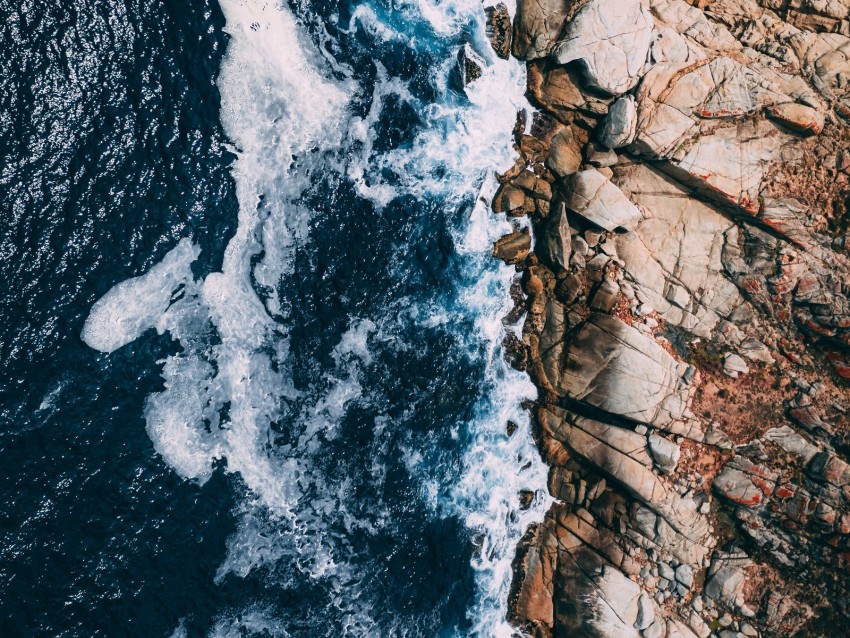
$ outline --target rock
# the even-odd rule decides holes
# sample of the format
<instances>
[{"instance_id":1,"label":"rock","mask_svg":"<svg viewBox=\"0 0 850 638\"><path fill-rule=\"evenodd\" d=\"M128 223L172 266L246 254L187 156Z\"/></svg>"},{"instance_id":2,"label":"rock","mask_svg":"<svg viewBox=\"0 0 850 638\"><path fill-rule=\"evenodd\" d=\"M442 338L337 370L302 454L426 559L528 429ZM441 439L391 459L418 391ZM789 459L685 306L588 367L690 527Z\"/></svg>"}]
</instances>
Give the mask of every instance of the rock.
<instances>
[{"instance_id":1,"label":"rock","mask_svg":"<svg viewBox=\"0 0 850 638\"><path fill-rule=\"evenodd\" d=\"M588 163L598 168L602 169L616 165L618 161L618 157L616 153L593 142L590 142L585 149L585 155Z\"/></svg>"},{"instance_id":2,"label":"rock","mask_svg":"<svg viewBox=\"0 0 850 638\"><path fill-rule=\"evenodd\" d=\"M633 232L616 236L617 251L636 290L666 321L701 337L710 338L716 328L744 302L737 286L727 278L722 258L726 232L733 226L729 220L714 209L688 196L688 190L674 183L666 176L643 165L622 169L617 177L618 184L643 213Z\"/></svg>"},{"instance_id":3,"label":"rock","mask_svg":"<svg viewBox=\"0 0 850 638\"><path fill-rule=\"evenodd\" d=\"M821 450L817 447L786 425L779 428L771 428L764 434L764 438L776 444L787 452L799 456L804 464L808 464L817 454Z\"/></svg>"},{"instance_id":4,"label":"rock","mask_svg":"<svg viewBox=\"0 0 850 638\"><path fill-rule=\"evenodd\" d=\"M511 19L506 6L502 3L498 3L496 6L485 8L485 14L487 19L486 26L486 34L494 50L499 57L505 59L509 58L511 49L512 33Z\"/></svg>"},{"instance_id":5,"label":"rock","mask_svg":"<svg viewBox=\"0 0 850 638\"><path fill-rule=\"evenodd\" d=\"M770 364L774 363L774 359L769 348L759 341L750 337L741 341L737 347L738 353L750 360Z\"/></svg>"},{"instance_id":6,"label":"rock","mask_svg":"<svg viewBox=\"0 0 850 638\"><path fill-rule=\"evenodd\" d=\"M665 624L661 621L656 621L645 630L642 633L643 638L663 638L666 634L666 629Z\"/></svg>"},{"instance_id":7,"label":"rock","mask_svg":"<svg viewBox=\"0 0 850 638\"><path fill-rule=\"evenodd\" d=\"M500 187L494 198L492 207L495 213L511 213L522 209L525 199L525 195L523 191L508 182Z\"/></svg>"},{"instance_id":8,"label":"rock","mask_svg":"<svg viewBox=\"0 0 850 638\"><path fill-rule=\"evenodd\" d=\"M556 211L547 218L540 248L542 255L556 271L569 269L572 239L565 206L562 201L556 206Z\"/></svg>"},{"instance_id":9,"label":"rock","mask_svg":"<svg viewBox=\"0 0 850 638\"><path fill-rule=\"evenodd\" d=\"M515 264L525 259L531 250L531 237L527 229L522 231L514 232L501 238L495 242L492 252L493 256L504 261L509 264Z\"/></svg>"},{"instance_id":10,"label":"rock","mask_svg":"<svg viewBox=\"0 0 850 638\"><path fill-rule=\"evenodd\" d=\"M582 162L582 158L580 146L575 139L571 129L567 127L555 134L551 140L549 156L546 161L548 168L560 177L564 177L575 174L579 169Z\"/></svg>"},{"instance_id":11,"label":"rock","mask_svg":"<svg viewBox=\"0 0 850 638\"><path fill-rule=\"evenodd\" d=\"M756 507L763 503L766 497L771 495L776 483L776 477L763 467L754 464L739 456L735 456L714 479L713 486L722 496L739 505L750 508Z\"/></svg>"},{"instance_id":12,"label":"rock","mask_svg":"<svg viewBox=\"0 0 850 638\"><path fill-rule=\"evenodd\" d=\"M564 304L571 304L582 290L582 282L576 275L570 274L563 280L558 282L556 286L556 297Z\"/></svg>"},{"instance_id":13,"label":"rock","mask_svg":"<svg viewBox=\"0 0 850 638\"><path fill-rule=\"evenodd\" d=\"M593 315L577 332L566 348L564 359L554 358L555 351L546 352L543 362L549 382L563 395L585 402L608 412L662 428L668 427L684 416L689 402L690 390L681 380L688 366L678 363L662 348L650 338L611 315ZM553 334L551 338L561 341L561 334Z\"/></svg>"},{"instance_id":14,"label":"rock","mask_svg":"<svg viewBox=\"0 0 850 638\"><path fill-rule=\"evenodd\" d=\"M610 313L617 301L619 291L619 287L612 281L608 279L604 279L600 286L598 287L591 300L590 304L590 308L601 312Z\"/></svg>"},{"instance_id":15,"label":"rock","mask_svg":"<svg viewBox=\"0 0 850 638\"><path fill-rule=\"evenodd\" d=\"M688 589L693 588L693 570L689 565L683 564L677 567L675 571L675 576L676 580Z\"/></svg>"},{"instance_id":16,"label":"rock","mask_svg":"<svg viewBox=\"0 0 850 638\"><path fill-rule=\"evenodd\" d=\"M646 592L642 592L638 599L638 610L634 627L642 631L650 627L653 623L655 619L655 608L651 599Z\"/></svg>"},{"instance_id":17,"label":"rock","mask_svg":"<svg viewBox=\"0 0 850 638\"><path fill-rule=\"evenodd\" d=\"M677 467L681 452L679 446L675 443L652 432L648 438L650 452L661 471L668 474L673 472Z\"/></svg>"},{"instance_id":18,"label":"rock","mask_svg":"<svg viewBox=\"0 0 850 638\"><path fill-rule=\"evenodd\" d=\"M727 353L724 358L723 373L730 377L737 378L741 374L745 374L749 373L749 369L745 361L739 356L733 353Z\"/></svg>"},{"instance_id":19,"label":"rock","mask_svg":"<svg viewBox=\"0 0 850 638\"><path fill-rule=\"evenodd\" d=\"M622 191L596 169L589 169L578 173L573 177L572 188L567 204L569 209L605 230L612 231L618 228L632 229L641 218L641 213L627 198Z\"/></svg>"},{"instance_id":20,"label":"rock","mask_svg":"<svg viewBox=\"0 0 850 638\"><path fill-rule=\"evenodd\" d=\"M460 49L457 56L458 66L458 71L460 75L462 87L465 87L476 80L481 77L483 67L486 66L486 62L474 50L470 44L466 43Z\"/></svg>"},{"instance_id":21,"label":"rock","mask_svg":"<svg viewBox=\"0 0 850 638\"><path fill-rule=\"evenodd\" d=\"M577 71L573 68L554 65L547 61L539 61L528 65L528 90L534 100L543 108L564 124L571 125L575 118L574 113L578 110L598 116L607 112L608 100L591 95L584 91Z\"/></svg>"},{"instance_id":22,"label":"rock","mask_svg":"<svg viewBox=\"0 0 850 638\"><path fill-rule=\"evenodd\" d=\"M609 110L602 124L598 137L599 141L609 149L617 149L631 144L635 137L637 125L637 112L634 97L629 94L616 100Z\"/></svg>"},{"instance_id":23,"label":"rock","mask_svg":"<svg viewBox=\"0 0 850 638\"><path fill-rule=\"evenodd\" d=\"M751 564L749 558L741 552L716 552L709 570L703 594L728 608L733 608L742 598L743 590L746 578L746 570Z\"/></svg>"},{"instance_id":24,"label":"rock","mask_svg":"<svg viewBox=\"0 0 850 638\"><path fill-rule=\"evenodd\" d=\"M555 43L560 33L567 14L568 3L563 0L518 0L514 22L512 52L515 57L521 60L528 60L547 56Z\"/></svg>"},{"instance_id":25,"label":"rock","mask_svg":"<svg viewBox=\"0 0 850 638\"><path fill-rule=\"evenodd\" d=\"M816 135L822 132L824 125L824 115L817 110L811 107L795 103L785 103L770 106L766 110L767 115L781 124L795 132L803 134Z\"/></svg>"},{"instance_id":26,"label":"rock","mask_svg":"<svg viewBox=\"0 0 850 638\"><path fill-rule=\"evenodd\" d=\"M523 190L525 194L535 199L549 201L552 197L552 191L551 186L548 181L540 177L530 170L522 170L511 182L512 185Z\"/></svg>"},{"instance_id":27,"label":"rock","mask_svg":"<svg viewBox=\"0 0 850 638\"><path fill-rule=\"evenodd\" d=\"M593 88L615 95L625 93L637 84L646 61L651 40L653 23L651 16L640 0L620 0L615 3L604 0L591 0L583 5L566 26L563 37L554 49L553 54L562 65L577 60L582 62L588 84Z\"/></svg>"}]
</instances>

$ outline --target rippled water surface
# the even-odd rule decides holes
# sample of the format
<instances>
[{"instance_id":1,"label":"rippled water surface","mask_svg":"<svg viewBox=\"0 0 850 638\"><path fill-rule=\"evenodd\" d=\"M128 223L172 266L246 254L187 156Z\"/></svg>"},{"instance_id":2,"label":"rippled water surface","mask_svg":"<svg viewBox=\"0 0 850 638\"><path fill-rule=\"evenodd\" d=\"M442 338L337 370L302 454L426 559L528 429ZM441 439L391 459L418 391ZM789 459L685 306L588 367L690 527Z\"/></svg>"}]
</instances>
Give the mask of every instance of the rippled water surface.
<instances>
[{"instance_id":1,"label":"rippled water surface","mask_svg":"<svg viewBox=\"0 0 850 638\"><path fill-rule=\"evenodd\" d=\"M3 291L0 331L0 493L6 506L0 521L0 635L18 636L511 636L504 611L514 545L524 529L546 507L545 472L524 429L508 439L504 423L527 420L519 403L534 394L529 382L503 365L499 351L511 272L489 259L490 242L509 227L481 203L493 190L493 172L511 165L510 133L517 108L524 108L522 68L493 57L483 37L482 5L476 0L347 3L258 0L89 0L41 2L0 0L0 101ZM464 89L457 73L457 51L466 44L482 57L483 77ZM520 489L538 490L531 510L517 509Z\"/></svg>"}]
</instances>

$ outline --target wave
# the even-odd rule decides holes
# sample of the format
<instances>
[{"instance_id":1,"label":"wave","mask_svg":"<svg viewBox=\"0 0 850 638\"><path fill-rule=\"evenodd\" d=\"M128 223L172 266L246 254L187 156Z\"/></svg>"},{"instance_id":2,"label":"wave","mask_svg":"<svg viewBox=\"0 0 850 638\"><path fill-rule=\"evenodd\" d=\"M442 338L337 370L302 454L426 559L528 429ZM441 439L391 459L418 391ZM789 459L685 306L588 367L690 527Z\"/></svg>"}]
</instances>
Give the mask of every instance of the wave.
<instances>
[{"instance_id":1,"label":"wave","mask_svg":"<svg viewBox=\"0 0 850 638\"><path fill-rule=\"evenodd\" d=\"M341 24L316 25L307 2L287 7L270 0L220 0L230 40L218 80L222 122L237 158L232 168L239 202L238 229L225 250L222 270L196 281L190 271L198 249L186 239L145 275L119 284L94 306L82 336L94 348L110 353L151 327L170 334L181 350L162 361L163 391L149 396L145 409L147 428L157 453L183 478L203 482L222 464L244 490L237 514L240 521L215 582L262 577L269 587L304 593L303 609L257 602L243 609L225 609L208 635L293 635L313 623L312 636L431 636L444 619L433 609L391 611L384 605L389 595L373 581L392 577L392 560L456 517L480 547L472 558L475 594L462 629L441 629L441 635L511 636L505 619L511 560L521 533L548 508L545 471L525 426L511 438L504 433L507 420L528 425L520 402L535 395L532 384L503 364L500 347L512 271L489 258L490 243L510 226L494 218L484 203L495 189L494 172L512 164L510 133L517 109L525 108L523 67L494 57L484 39L482 5L473 0L402 2L391 11L379 4L361 5ZM452 244L448 284L411 284L410 256L385 260L386 301L378 304L343 289L331 299L313 299L324 267L334 273L353 266L323 264L338 252L356 261L358 248L319 244L316 236L331 213L348 223L360 209L422 237L431 223L445 224ZM442 423L434 412L426 432L416 430L434 405L433 393L450 395L452 380L443 378L450 368L469 371L477 392L459 423ZM445 369L429 378L410 368L402 371L421 384L386 379L394 359L429 364L419 351L446 337ZM457 50L470 42L486 64L480 78L460 92L451 83ZM428 67L412 75L397 72L377 58L399 45ZM389 112L402 106L415 127L390 145L380 136ZM365 40L374 72L358 69L350 47ZM517 507L520 489L536 493L530 509ZM402 469L413 492L397 487ZM333 302L342 308L335 315L320 307ZM397 245L415 252L411 236ZM465 406L463 397L449 400L450 405ZM384 246L371 234L363 242ZM401 547L384 549L387 538ZM379 225L370 233L390 232Z\"/></svg>"}]
</instances>

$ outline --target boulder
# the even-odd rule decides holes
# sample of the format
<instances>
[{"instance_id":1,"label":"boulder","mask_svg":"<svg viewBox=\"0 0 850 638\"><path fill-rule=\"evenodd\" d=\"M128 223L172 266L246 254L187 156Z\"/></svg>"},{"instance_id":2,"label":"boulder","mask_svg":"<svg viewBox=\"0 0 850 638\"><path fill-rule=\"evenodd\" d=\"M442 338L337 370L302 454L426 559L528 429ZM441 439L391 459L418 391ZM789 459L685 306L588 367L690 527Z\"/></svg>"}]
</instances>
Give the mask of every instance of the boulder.
<instances>
[{"instance_id":1,"label":"boulder","mask_svg":"<svg viewBox=\"0 0 850 638\"><path fill-rule=\"evenodd\" d=\"M653 458L661 471L665 473L672 473L677 467L681 453L680 447L676 443L657 434L651 433L648 438L649 448Z\"/></svg>"},{"instance_id":2,"label":"boulder","mask_svg":"<svg viewBox=\"0 0 850 638\"><path fill-rule=\"evenodd\" d=\"M501 238L495 242L492 252L493 256L504 261L509 264L515 264L525 259L528 255L531 249L531 236L528 230L524 230L511 233Z\"/></svg>"},{"instance_id":3,"label":"boulder","mask_svg":"<svg viewBox=\"0 0 850 638\"><path fill-rule=\"evenodd\" d=\"M505 4L500 2L493 7L489 7L485 8L485 14L487 19L486 26L486 34L494 50L499 57L504 59L508 59L511 51L512 33L511 19Z\"/></svg>"},{"instance_id":4,"label":"boulder","mask_svg":"<svg viewBox=\"0 0 850 638\"><path fill-rule=\"evenodd\" d=\"M598 139L602 144L611 149L616 149L629 145L635 139L637 124L637 112L634 97L630 95L626 95L614 102L603 122L599 132Z\"/></svg>"},{"instance_id":5,"label":"boulder","mask_svg":"<svg viewBox=\"0 0 850 638\"><path fill-rule=\"evenodd\" d=\"M611 315L595 314L578 329L568 343L563 344L563 335L555 340L560 342L561 349L542 350L547 341L541 340L541 352L549 383L561 394L614 414L661 428L669 428L676 422L686 418L692 390L683 378L688 368L687 364L679 363L651 338Z\"/></svg>"},{"instance_id":6,"label":"boulder","mask_svg":"<svg viewBox=\"0 0 850 638\"><path fill-rule=\"evenodd\" d=\"M559 63L564 64L574 61L581 61L587 82L593 88L615 95L623 94L635 86L639 80L646 61L652 36L653 20L641 0L620 0L613 2L606 0L591 0L584 4L566 26L563 37L552 51Z\"/></svg>"},{"instance_id":7,"label":"boulder","mask_svg":"<svg viewBox=\"0 0 850 638\"><path fill-rule=\"evenodd\" d=\"M568 208L594 224L606 230L611 231L620 228L630 229L634 227L641 218L641 213L629 200L618 187L611 182L607 177L594 168L578 172L573 178L571 191L567 204Z\"/></svg>"},{"instance_id":8,"label":"boulder","mask_svg":"<svg viewBox=\"0 0 850 638\"><path fill-rule=\"evenodd\" d=\"M549 155L546 161L547 167L554 173L560 177L564 177L575 174L580 168L582 161L581 149L570 127L565 127L554 135L550 143Z\"/></svg>"},{"instance_id":9,"label":"boulder","mask_svg":"<svg viewBox=\"0 0 850 638\"><path fill-rule=\"evenodd\" d=\"M590 302L590 309L607 313L611 312L617 301L619 292L619 286L609 279L604 279L595 292Z\"/></svg>"},{"instance_id":10,"label":"boulder","mask_svg":"<svg viewBox=\"0 0 850 638\"><path fill-rule=\"evenodd\" d=\"M565 0L518 0L514 22L512 52L515 57L521 60L527 60L545 57L549 54L560 33L567 14L568 4Z\"/></svg>"},{"instance_id":11,"label":"boulder","mask_svg":"<svg viewBox=\"0 0 850 638\"><path fill-rule=\"evenodd\" d=\"M732 378L737 378L741 374L745 374L749 373L749 368L743 358L736 354L732 353L728 353L724 356L723 373Z\"/></svg>"},{"instance_id":12,"label":"boulder","mask_svg":"<svg viewBox=\"0 0 850 638\"><path fill-rule=\"evenodd\" d=\"M766 111L768 116L787 128L797 133L809 135L818 135L824 128L824 117L822 113L812 107L796 103L784 103L768 107Z\"/></svg>"},{"instance_id":13,"label":"boulder","mask_svg":"<svg viewBox=\"0 0 850 638\"><path fill-rule=\"evenodd\" d=\"M713 557L704 588L704 595L727 608L733 608L738 604L742 602L743 590L746 579L746 570L752 563L744 552L723 552L717 551Z\"/></svg>"},{"instance_id":14,"label":"boulder","mask_svg":"<svg viewBox=\"0 0 850 638\"><path fill-rule=\"evenodd\" d=\"M548 216L545 222L545 227L540 248L540 252L556 271L569 269L572 239L565 205L561 201L556 207L555 211Z\"/></svg>"}]
</instances>

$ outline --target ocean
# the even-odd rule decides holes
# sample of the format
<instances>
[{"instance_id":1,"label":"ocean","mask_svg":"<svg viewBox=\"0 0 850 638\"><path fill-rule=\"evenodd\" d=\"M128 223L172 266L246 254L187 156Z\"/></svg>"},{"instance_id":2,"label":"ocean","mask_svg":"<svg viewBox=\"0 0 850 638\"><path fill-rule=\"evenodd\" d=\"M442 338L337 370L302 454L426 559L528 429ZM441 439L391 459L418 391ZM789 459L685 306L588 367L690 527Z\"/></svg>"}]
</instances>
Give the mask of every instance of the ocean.
<instances>
[{"instance_id":1,"label":"ocean","mask_svg":"<svg viewBox=\"0 0 850 638\"><path fill-rule=\"evenodd\" d=\"M529 380L503 363L501 349L511 284L515 272L490 257L491 243L512 226L488 210L497 173L514 163L511 134L518 109L527 109L523 65L495 57L484 34L484 6L477 0L370 0L364 3L296 0L0 0L0 149L2 315L0 348L0 636L355 637L514 636L505 616L515 545L526 528L547 510L546 472L532 441L522 403L536 394ZM457 56L465 46L482 66L481 77L464 87ZM533 492L531 506L522 508L518 494Z\"/></svg>"}]
</instances>

